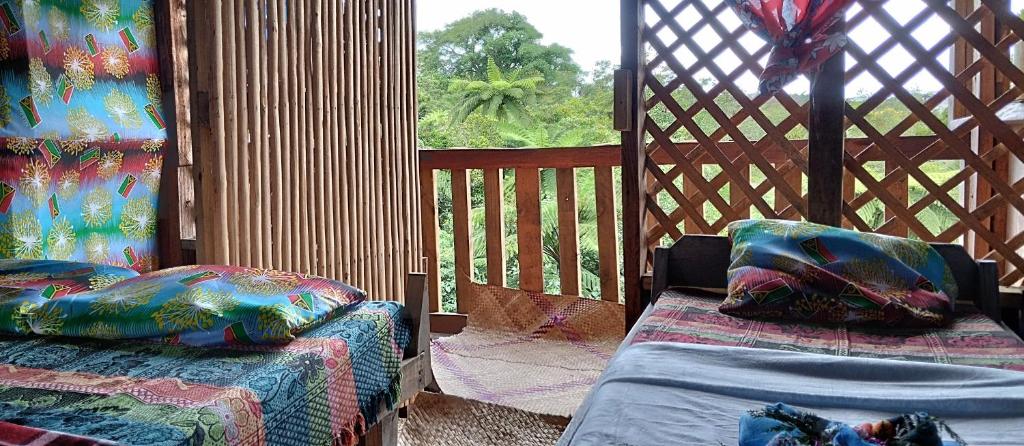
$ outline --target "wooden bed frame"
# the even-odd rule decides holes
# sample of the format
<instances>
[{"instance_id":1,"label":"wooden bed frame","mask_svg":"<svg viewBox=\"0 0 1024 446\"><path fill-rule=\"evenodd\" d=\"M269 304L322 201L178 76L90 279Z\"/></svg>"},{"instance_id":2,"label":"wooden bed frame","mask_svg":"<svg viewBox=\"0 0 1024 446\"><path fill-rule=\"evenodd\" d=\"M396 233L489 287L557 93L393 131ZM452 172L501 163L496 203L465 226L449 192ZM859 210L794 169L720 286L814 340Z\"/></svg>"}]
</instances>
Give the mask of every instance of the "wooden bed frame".
<instances>
[{"instance_id":1,"label":"wooden bed frame","mask_svg":"<svg viewBox=\"0 0 1024 446\"><path fill-rule=\"evenodd\" d=\"M430 355L429 297L426 286L426 275L421 273L411 273L407 276L405 306L403 317L411 328L412 335L409 344L405 349L401 366L401 388L399 400L393 409L389 409L382 402L378 415L377 423L368 427L368 431L360 438L359 445L364 446L396 446L398 442L398 428L397 419L401 407L412 402L417 394L425 389L433 380Z\"/></svg>"},{"instance_id":2,"label":"wooden bed frame","mask_svg":"<svg viewBox=\"0 0 1024 446\"><path fill-rule=\"evenodd\" d=\"M670 247L655 249L653 279L650 296L644 298L643 307L652 304L663 290L670 287L689 287L715 289L725 289L727 285L726 272L730 262L731 245L728 238L721 236L685 235ZM953 244L931 244L950 266L962 300L968 300L992 319L1005 325L1001 312L997 266L994 261L973 259L962 246Z\"/></svg>"}]
</instances>

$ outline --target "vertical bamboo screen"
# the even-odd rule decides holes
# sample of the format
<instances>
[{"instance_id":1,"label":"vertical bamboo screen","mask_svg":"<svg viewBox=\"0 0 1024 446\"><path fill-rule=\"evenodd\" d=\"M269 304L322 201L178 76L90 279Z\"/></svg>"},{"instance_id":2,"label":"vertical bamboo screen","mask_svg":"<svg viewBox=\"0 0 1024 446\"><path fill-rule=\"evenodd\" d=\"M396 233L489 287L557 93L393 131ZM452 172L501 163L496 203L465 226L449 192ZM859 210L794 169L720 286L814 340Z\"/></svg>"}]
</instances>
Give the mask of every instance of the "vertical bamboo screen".
<instances>
[{"instance_id":1,"label":"vertical bamboo screen","mask_svg":"<svg viewBox=\"0 0 1024 446\"><path fill-rule=\"evenodd\" d=\"M1017 284L1024 278L1024 232L1013 224L1024 211L1024 179L1010 177L1011 166L1024 160L1024 141L1016 131L996 114L1024 92L1024 72L1010 61L1009 51L1024 38L1024 21L1011 12L1006 0L912 0L889 1L857 0L846 15L851 43L846 48L846 89L861 76L872 77L877 88L855 102L848 98L845 110L847 132L844 187L843 225L860 230L915 237L932 242L965 242L977 257L999 261L1003 285ZM642 129L646 142L641 160L647 187L638 197L646 213L645 237L650 247L686 233L720 234L730 221L750 217L802 219L808 216L805 182L808 176L807 142L790 136L806 129L808 110L806 96L780 92L772 96L752 94L740 89L740 79L759 75L769 48L746 31L725 2L714 0L639 0L644 14L639 20L640 44L647 54L641 70L644 116ZM933 79L944 88L929 92L914 92L907 84L917 76ZM938 162L956 163L958 167L949 177L929 173L928 166ZM872 113L888 100L898 116L880 118ZM764 111L770 104L785 109L786 116L772 120ZM920 28L925 22L942 23L943 33L926 33ZM929 212L953 216L939 222L927 218ZM857 37L880 29L886 33L874 39ZM693 139L697 145L680 144Z\"/></svg>"},{"instance_id":2,"label":"vertical bamboo screen","mask_svg":"<svg viewBox=\"0 0 1024 446\"><path fill-rule=\"evenodd\" d=\"M188 2L193 126L197 254L199 263L218 263L279 269L333 277L365 289L374 299L400 299L405 272L422 269L415 142L414 22L412 0L207 0Z\"/></svg>"}]
</instances>

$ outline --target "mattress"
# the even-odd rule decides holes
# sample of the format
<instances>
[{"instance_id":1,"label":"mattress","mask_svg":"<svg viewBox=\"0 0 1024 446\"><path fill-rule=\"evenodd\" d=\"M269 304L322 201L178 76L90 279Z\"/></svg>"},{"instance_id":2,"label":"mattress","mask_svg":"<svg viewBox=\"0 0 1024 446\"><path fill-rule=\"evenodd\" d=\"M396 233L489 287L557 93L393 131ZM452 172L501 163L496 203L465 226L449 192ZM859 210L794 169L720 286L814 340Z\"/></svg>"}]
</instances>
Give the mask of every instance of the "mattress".
<instances>
[{"instance_id":1,"label":"mattress","mask_svg":"<svg viewBox=\"0 0 1024 446\"><path fill-rule=\"evenodd\" d=\"M783 350L839 356L878 358L921 362L989 367L1024 371L1024 342L1016 335L971 307L960 308L953 324L943 329L907 329L837 325L832 326L742 319L720 313L717 309L722 299L721 295L695 290L669 289L662 293L648 316L640 322L630 343L634 344L657 341Z\"/></svg>"},{"instance_id":2,"label":"mattress","mask_svg":"<svg viewBox=\"0 0 1024 446\"><path fill-rule=\"evenodd\" d=\"M832 420L854 425L885 419L897 414L922 411L942 419L971 445L1019 445L1024 432L1024 373L1000 369L869 358L845 357L752 348L665 342L647 342L629 345L617 354L576 413L557 444L563 446L738 445L739 417L748 412L780 401Z\"/></svg>"},{"instance_id":3,"label":"mattress","mask_svg":"<svg viewBox=\"0 0 1024 446\"><path fill-rule=\"evenodd\" d=\"M364 302L343 315L299 336L294 342L279 346L243 346L219 348L198 348L152 343L0 336L0 421L56 432L136 445L223 444L267 444L282 445L351 444L366 425L374 422L381 403L394 404L399 392L401 355L412 334L401 316L402 305L392 302Z\"/></svg>"}]
</instances>

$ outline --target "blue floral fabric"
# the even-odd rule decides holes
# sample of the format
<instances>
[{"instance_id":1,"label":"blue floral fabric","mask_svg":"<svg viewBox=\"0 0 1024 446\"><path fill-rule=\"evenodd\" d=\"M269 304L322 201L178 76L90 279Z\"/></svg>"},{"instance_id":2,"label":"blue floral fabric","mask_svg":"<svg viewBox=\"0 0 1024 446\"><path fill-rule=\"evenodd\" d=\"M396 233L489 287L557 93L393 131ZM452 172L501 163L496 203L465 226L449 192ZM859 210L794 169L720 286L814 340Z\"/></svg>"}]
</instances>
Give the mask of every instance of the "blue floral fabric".
<instances>
[{"instance_id":1,"label":"blue floral fabric","mask_svg":"<svg viewBox=\"0 0 1024 446\"><path fill-rule=\"evenodd\" d=\"M884 446L888 445L929 446L958 446L956 439L946 441L942 439L941 430L946 430L951 436L955 435L942 422L923 413L907 414L876 422L852 426L841 422L825 419L810 413L803 412L783 403L777 403L760 410L752 411L740 418L738 446Z\"/></svg>"},{"instance_id":2,"label":"blue floral fabric","mask_svg":"<svg viewBox=\"0 0 1024 446\"><path fill-rule=\"evenodd\" d=\"M744 220L729 224L729 235L732 242L731 263L728 272L728 296L719 308L722 313L740 317L785 319L829 323L861 323L892 326L915 327L941 326L951 320L957 288L950 269L940 254L925 242L800 222L776 220Z\"/></svg>"},{"instance_id":3,"label":"blue floral fabric","mask_svg":"<svg viewBox=\"0 0 1024 446\"><path fill-rule=\"evenodd\" d=\"M295 335L332 317L365 299L365 292L342 283L319 277L262 269L221 266L186 266L152 272L117 282L102 288L75 293L75 288L47 286L41 290L39 286L20 289L12 287L0 306L0 330L21 334L54 335L108 339L130 339L163 338L169 342L197 346L280 343L291 341ZM79 264L85 272L105 267ZM68 262L52 262L58 266Z\"/></svg>"},{"instance_id":4,"label":"blue floral fabric","mask_svg":"<svg viewBox=\"0 0 1024 446\"><path fill-rule=\"evenodd\" d=\"M67 260L116 265L144 272L157 268L156 208L167 135L155 38L152 0L0 0L0 258Z\"/></svg>"},{"instance_id":5,"label":"blue floral fabric","mask_svg":"<svg viewBox=\"0 0 1024 446\"><path fill-rule=\"evenodd\" d=\"M342 315L300 335L291 344L268 346L193 347L144 342L130 343L89 339L0 336L0 420L124 444L161 446L192 445L353 445L367 425L374 423L382 401L394 405L399 389L402 351L410 342L412 332L402 316L402 306L394 302L363 302Z\"/></svg>"}]
</instances>

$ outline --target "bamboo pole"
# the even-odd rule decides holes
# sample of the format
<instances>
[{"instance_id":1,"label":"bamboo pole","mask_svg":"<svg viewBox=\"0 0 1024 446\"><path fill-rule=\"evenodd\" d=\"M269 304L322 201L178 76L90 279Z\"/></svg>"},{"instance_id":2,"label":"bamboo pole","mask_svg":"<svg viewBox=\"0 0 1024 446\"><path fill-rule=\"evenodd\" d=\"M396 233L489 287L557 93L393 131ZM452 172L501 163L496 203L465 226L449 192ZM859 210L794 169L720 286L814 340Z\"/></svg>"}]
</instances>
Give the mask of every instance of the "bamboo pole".
<instances>
[{"instance_id":1,"label":"bamboo pole","mask_svg":"<svg viewBox=\"0 0 1024 446\"><path fill-rule=\"evenodd\" d=\"M411 2L374 0L333 5L325 0L301 0L287 4L262 0L223 0L214 11L215 26L195 33L210 42L208 57L198 59L196 86L209 90L208 98L193 99L193 110L202 99L210 111L195 141L199 161L197 186L205 192L199 204L206 219L197 226L200 250L207 258L225 263L291 270L343 279L370 292L371 298L392 298L403 295L405 272L422 269L419 183L415 131L414 43Z\"/></svg>"}]
</instances>

